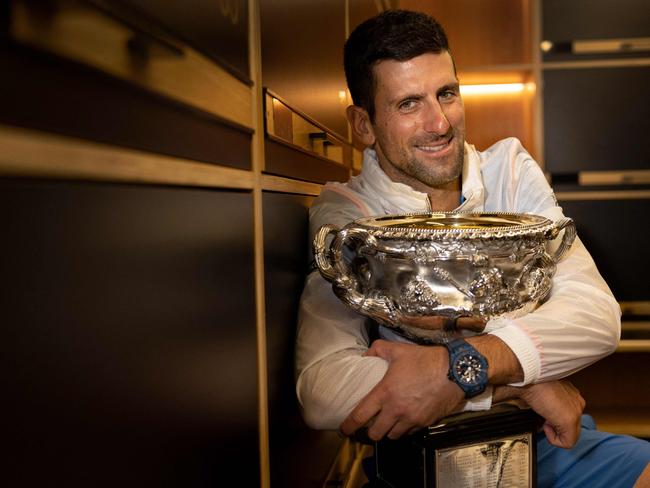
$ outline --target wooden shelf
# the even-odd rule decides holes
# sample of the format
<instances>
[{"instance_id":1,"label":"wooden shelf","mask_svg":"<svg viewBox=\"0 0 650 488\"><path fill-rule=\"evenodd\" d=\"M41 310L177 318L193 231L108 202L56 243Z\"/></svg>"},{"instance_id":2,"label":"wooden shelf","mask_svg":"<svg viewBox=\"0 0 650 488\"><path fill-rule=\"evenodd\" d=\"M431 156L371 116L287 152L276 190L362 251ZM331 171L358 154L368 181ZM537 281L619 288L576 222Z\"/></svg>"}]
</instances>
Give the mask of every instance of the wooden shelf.
<instances>
[{"instance_id":1,"label":"wooden shelf","mask_svg":"<svg viewBox=\"0 0 650 488\"><path fill-rule=\"evenodd\" d=\"M599 408L590 409L588 405L586 412L593 417L599 430L612 433L630 435L642 438L650 439L650 408L631 407L623 409Z\"/></svg>"}]
</instances>

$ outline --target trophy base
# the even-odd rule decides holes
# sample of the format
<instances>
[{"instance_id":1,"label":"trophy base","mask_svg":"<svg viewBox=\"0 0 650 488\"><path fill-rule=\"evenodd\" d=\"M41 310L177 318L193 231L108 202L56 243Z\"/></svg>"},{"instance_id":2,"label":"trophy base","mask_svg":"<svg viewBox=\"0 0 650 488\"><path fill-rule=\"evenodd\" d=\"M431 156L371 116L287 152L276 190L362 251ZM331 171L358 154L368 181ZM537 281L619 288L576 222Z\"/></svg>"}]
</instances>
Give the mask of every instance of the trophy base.
<instances>
[{"instance_id":1,"label":"trophy base","mask_svg":"<svg viewBox=\"0 0 650 488\"><path fill-rule=\"evenodd\" d=\"M394 488L410 488L415 487L492 488L514 486L523 487L536 487L536 453L535 434L544 420L530 409L523 409L511 404L500 404L485 412L467 412L447 417L438 424L397 440L384 439L375 443L374 459L377 479Z\"/></svg>"}]
</instances>

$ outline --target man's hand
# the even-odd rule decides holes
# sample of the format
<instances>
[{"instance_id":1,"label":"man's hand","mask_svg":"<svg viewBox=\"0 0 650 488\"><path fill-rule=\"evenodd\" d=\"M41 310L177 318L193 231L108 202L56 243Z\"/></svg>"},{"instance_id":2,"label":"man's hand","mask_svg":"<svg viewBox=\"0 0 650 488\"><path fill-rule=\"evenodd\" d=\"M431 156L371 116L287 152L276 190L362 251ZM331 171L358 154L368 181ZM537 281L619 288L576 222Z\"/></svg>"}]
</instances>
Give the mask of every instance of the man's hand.
<instances>
[{"instance_id":1,"label":"man's hand","mask_svg":"<svg viewBox=\"0 0 650 488\"><path fill-rule=\"evenodd\" d=\"M393 440L404 434L432 424L441 418L460 409L465 400L461 388L447 378L448 366L448 352L443 346L424 346L394 343L383 340L376 340L365 355L381 357L390 363L385 376L355 408L341 425L343 434L350 435L364 425L368 425L368 436L373 440L378 440L386 435Z\"/></svg>"},{"instance_id":2,"label":"man's hand","mask_svg":"<svg viewBox=\"0 0 650 488\"><path fill-rule=\"evenodd\" d=\"M484 329L486 325L486 321L476 317L460 317L454 320L442 316L431 315L421 316L405 317L401 320L403 324L412 327L429 330L448 330L451 325L451 331L468 330L477 333L481 333Z\"/></svg>"},{"instance_id":3,"label":"man's hand","mask_svg":"<svg viewBox=\"0 0 650 488\"><path fill-rule=\"evenodd\" d=\"M567 449L573 447L579 438L581 427L581 418L585 405L585 401L573 384L568 381L553 381L531 385L523 391L521 397L531 408L545 419L543 429L549 442L553 445Z\"/></svg>"},{"instance_id":4,"label":"man's hand","mask_svg":"<svg viewBox=\"0 0 650 488\"><path fill-rule=\"evenodd\" d=\"M543 429L549 442L555 446L568 449L574 446L579 438L581 427L581 417L586 403L579 392L569 381L553 381L530 385L521 388L511 387L500 387L495 389L494 394L495 401L504 398L519 398L525 402L537 413L545 419Z\"/></svg>"}]
</instances>

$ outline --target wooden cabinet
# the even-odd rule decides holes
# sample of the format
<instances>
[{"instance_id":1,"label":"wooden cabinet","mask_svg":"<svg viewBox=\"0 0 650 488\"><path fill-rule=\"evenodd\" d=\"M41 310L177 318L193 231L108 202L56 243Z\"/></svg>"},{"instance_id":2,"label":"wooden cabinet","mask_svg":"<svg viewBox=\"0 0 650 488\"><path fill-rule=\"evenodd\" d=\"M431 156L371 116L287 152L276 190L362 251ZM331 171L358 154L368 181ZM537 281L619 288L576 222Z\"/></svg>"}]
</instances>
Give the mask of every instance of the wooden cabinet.
<instances>
[{"instance_id":1,"label":"wooden cabinet","mask_svg":"<svg viewBox=\"0 0 650 488\"><path fill-rule=\"evenodd\" d=\"M260 486L256 329L255 318L252 193L207 189L43 179L0 178L0 205L3 225L2 254L5 259L1 281L4 388L9 421L5 428L11 466L0 475L3 487L48 485L74 487L155 486Z\"/></svg>"},{"instance_id":2,"label":"wooden cabinet","mask_svg":"<svg viewBox=\"0 0 650 488\"><path fill-rule=\"evenodd\" d=\"M495 142L506 137L518 137L535 158L539 156L537 129L538 120L537 101L537 85L534 65L533 40L533 2L525 0L436 0L426 3L412 0L400 0L401 7L425 12L437 19L447 33L461 85L511 84L512 90L505 93L488 92L463 94L466 116L467 141L482 151Z\"/></svg>"}]
</instances>

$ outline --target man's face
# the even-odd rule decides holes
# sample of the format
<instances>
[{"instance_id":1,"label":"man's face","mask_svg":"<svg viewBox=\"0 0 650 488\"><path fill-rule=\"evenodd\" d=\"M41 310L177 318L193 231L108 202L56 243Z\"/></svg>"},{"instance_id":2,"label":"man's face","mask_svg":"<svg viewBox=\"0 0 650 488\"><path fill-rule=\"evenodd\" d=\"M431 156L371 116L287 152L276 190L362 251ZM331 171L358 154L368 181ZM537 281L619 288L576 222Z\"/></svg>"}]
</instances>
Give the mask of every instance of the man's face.
<instances>
[{"instance_id":1,"label":"man's face","mask_svg":"<svg viewBox=\"0 0 650 488\"><path fill-rule=\"evenodd\" d=\"M372 126L374 145L381 166L393 180L409 184L420 182L430 187L437 187L453 181L460 176L463 164L465 131L464 124L464 109L459 90L459 86L450 54L443 52L438 54L427 53L403 62L392 60L381 61L374 66L375 84L375 116Z\"/></svg>"}]
</instances>

